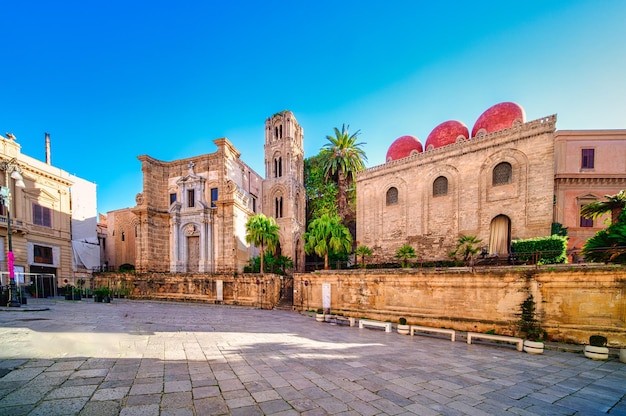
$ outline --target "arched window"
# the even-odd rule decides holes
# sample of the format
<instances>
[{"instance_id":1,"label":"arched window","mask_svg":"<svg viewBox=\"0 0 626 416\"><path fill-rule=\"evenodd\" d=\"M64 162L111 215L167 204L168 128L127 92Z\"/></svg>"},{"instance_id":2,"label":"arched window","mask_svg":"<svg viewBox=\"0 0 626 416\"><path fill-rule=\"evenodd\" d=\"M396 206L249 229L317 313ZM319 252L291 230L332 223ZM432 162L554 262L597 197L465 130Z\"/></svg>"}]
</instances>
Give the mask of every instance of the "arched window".
<instances>
[{"instance_id":1,"label":"arched window","mask_svg":"<svg viewBox=\"0 0 626 416\"><path fill-rule=\"evenodd\" d=\"M282 197L278 197L276 198L275 199L275 218L282 218L283 214L283 199Z\"/></svg>"},{"instance_id":2,"label":"arched window","mask_svg":"<svg viewBox=\"0 0 626 416\"><path fill-rule=\"evenodd\" d=\"M390 188L389 188L386 194L386 205L394 205L398 204L398 192L397 188L393 187L392 187Z\"/></svg>"},{"instance_id":3,"label":"arched window","mask_svg":"<svg viewBox=\"0 0 626 416\"><path fill-rule=\"evenodd\" d=\"M512 182L512 166L507 162L502 162L495 166L493 170L493 180L492 182L493 186L509 184Z\"/></svg>"},{"instance_id":4,"label":"arched window","mask_svg":"<svg viewBox=\"0 0 626 416\"><path fill-rule=\"evenodd\" d=\"M448 194L448 180L447 178L443 176L438 176L433 183L433 196L436 197L440 196L444 196Z\"/></svg>"}]
</instances>

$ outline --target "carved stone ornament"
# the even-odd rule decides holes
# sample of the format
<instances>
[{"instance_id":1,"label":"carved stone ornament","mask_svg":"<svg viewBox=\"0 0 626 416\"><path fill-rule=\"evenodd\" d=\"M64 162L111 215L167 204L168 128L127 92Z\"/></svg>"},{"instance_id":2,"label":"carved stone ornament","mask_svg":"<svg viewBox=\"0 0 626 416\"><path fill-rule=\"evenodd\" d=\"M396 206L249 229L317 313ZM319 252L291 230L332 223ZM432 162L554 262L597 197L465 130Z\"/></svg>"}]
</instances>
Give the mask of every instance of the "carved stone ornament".
<instances>
[{"instance_id":1,"label":"carved stone ornament","mask_svg":"<svg viewBox=\"0 0 626 416\"><path fill-rule=\"evenodd\" d=\"M136 204L138 205L142 205L144 200L143 195L143 193L138 193L136 196Z\"/></svg>"},{"instance_id":2,"label":"carved stone ornament","mask_svg":"<svg viewBox=\"0 0 626 416\"><path fill-rule=\"evenodd\" d=\"M192 236L196 234L197 233L197 229L195 225L193 224L188 224L185 228L185 235L188 236Z\"/></svg>"}]
</instances>

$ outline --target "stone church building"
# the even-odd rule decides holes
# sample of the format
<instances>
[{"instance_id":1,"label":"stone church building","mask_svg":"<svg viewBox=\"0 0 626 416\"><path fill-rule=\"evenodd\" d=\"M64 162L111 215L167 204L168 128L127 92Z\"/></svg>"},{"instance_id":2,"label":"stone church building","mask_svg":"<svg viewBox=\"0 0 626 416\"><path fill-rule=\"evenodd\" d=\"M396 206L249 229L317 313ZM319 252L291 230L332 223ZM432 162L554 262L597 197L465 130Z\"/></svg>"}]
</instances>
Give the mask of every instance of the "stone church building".
<instances>
[{"instance_id":1,"label":"stone church building","mask_svg":"<svg viewBox=\"0 0 626 416\"><path fill-rule=\"evenodd\" d=\"M602 219L588 220L580 217L580 207L626 188L626 130L572 131L556 132L556 116L552 115L531 121L526 121L524 109L516 103L504 102L487 109L474 123L471 133L464 123L454 120L444 122L433 129L423 146L415 136L401 136L389 146L385 164L368 169L357 174L357 244L371 247L376 262L393 261L396 250L404 244L412 245L421 260L444 260L455 247L458 237L463 234L480 238L484 254L493 257L508 257L512 240L549 236L554 221L568 228L570 252L578 250L586 240L605 226Z\"/></svg>"},{"instance_id":2,"label":"stone church building","mask_svg":"<svg viewBox=\"0 0 626 416\"><path fill-rule=\"evenodd\" d=\"M303 132L292 112L284 111L267 118L265 132L265 180L240 159L240 153L227 138L213 140L218 150L214 153L167 162L144 155L138 157L142 164L143 180L143 191L136 195L136 207L109 212L106 219L108 237L105 252L106 268L115 269L125 263L133 265L140 272L198 273L241 273L251 258L259 254L257 249L246 242L246 224L250 216L262 212L275 218L280 227L278 253L293 259L296 270L304 270L304 255L301 236L305 231L305 209Z\"/></svg>"}]
</instances>

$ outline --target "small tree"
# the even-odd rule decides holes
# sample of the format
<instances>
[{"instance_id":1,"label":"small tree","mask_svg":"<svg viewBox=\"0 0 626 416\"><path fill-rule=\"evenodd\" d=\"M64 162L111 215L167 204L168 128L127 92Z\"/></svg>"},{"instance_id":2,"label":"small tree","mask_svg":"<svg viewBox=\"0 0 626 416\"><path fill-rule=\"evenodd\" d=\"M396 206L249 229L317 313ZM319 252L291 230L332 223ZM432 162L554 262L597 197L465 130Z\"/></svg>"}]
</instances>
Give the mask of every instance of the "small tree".
<instances>
[{"instance_id":1,"label":"small tree","mask_svg":"<svg viewBox=\"0 0 626 416\"><path fill-rule=\"evenodd\" d=\"M304 249L307 254L315 253L324 258L324 268L326 271L329 267L329 255L331 252L338 253L345 253L350 251L352 241L352 237L349 231L341 222L339 216L330 216L325 214L310 223L308 227L308 231L303 236L305 243Z\"/></svg>"},{"instance_id":2,"label":"small tree","mask_svg":"<svg viewBox=\"0 0 626 416\"><path fill-rule=\"evenodd\" d=\"M407 244L405 244L399 248L396 252L395 257L401 260L402 267L404 268L409 267L409 260L418 257L413 247Z\"/></svg>"},{"instance_id":3,"label":"small tree","mask_svg":"<svg viewBox=\"0 0 626 416\"><path fill-rule=\"evenodd\" d=\"M280 269L282 271L282 275L286 275L286 271L294 267L294 263L292 259L289 256L279 255L276 261L276 264Z\"/></svg>"},{"instance_id":4,"label":"small tree","mask_svg":"<svg viewBox=\"0 0 626 416\"><path fill-rule=\"evenodd\" d=\"M455 257L459 256L462 257L464 262L468 263L471 258L481 250L478 246L483 240L471 235L461 235L457 241L456 248L450 253L451 257Z\"/></svg>"},{"instance_id":5,"label":"small tree","mask_svg":"<svg viewBox=\"0 0 626 416\"><path fill-rule=\"evenodd\" d=\"M518 327L522 333L528 340L535 341L542 339L543 333L539 320L537 319L536 308L536 304L531 293L521 305L521 312L519 315Z\"/></svg>"},{"instance_id":6,"label":"small tree","mask_svg":"<svg viewBox=\"0 0 626 416\"><path fill-rule=\"evenodd\" d=\"M246 241L259 247L260 251L260 272L264 273L264 260L266 250L272 254L279 241L279 227L274 218L268 217L261 213L250 217L246 225Z\"/></svg>"},{"instance_id":7,"label":"small tree","mask_svg":"<svg viewBox=\"0 0 626 416\"><path fill-rule=\"evenodd\" d=\"M364 245L360 245L355 251L356 255L361 257L361 263L360 267L365 269L365 259L366 255L368 257L372 255L372 250L368 247Z\"/></svg>"}]
</instances>

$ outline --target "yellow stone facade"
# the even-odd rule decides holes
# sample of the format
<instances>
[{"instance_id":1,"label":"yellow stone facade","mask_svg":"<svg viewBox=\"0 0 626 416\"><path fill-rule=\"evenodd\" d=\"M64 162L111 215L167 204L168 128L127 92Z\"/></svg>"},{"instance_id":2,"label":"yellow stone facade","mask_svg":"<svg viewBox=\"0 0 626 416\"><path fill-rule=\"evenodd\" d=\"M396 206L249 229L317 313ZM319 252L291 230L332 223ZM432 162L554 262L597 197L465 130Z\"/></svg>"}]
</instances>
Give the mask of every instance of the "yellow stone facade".
<instances>
[{"instance_id":1,"label":"yellow stone facade","mask_svg":"<svg viewBox=\"0 0 626 416\"><path fill-rule=\"evenodd\" d=\"M8 213L11 219L11 239L15 262L16 278L19 284L30 284L29 273L40 274L53 274L58 278L57 282L59 286L74 282L76 275L73 265L72 234L71 188L75 177L59 169L21 153L21 147L15 139L10 137L0 136L0 164L6 168L8 163L9 170L0 174L0 185L9 187L11 195L9 211L5 205L1 205L0 225L2 262L2 285L7 285L7 269L6 254L9 246L8 223ZM15 170L20 170L25 187L16 187L16 181L10 175ZM51 294L55 291L48 285L46 293Z\"/></svg>"},{"instance_id":2,"label":"yellow stone facade","mask_svg":"<svg viewBox=\"0 0 626 416\"><path fill-rule=\"evenodd\" d=\"M394 262L395 251L404 244L412 245L421 260L437 260L448 259L448 253L454 249L460 234L478 236L491 256L507 256L511 239L521 239L550 235L553 218L554 170L554 140L556 116L549 116L540 119L515 125L509 128L413 155L365 170L357 175L357 245L366 245L373 250L375 263ZM501 166L508 167L508 181L498 182L496 172ZM437 180L446 182L445 192L437 192L435 184Z\"/></svg>"}]
</instances>

